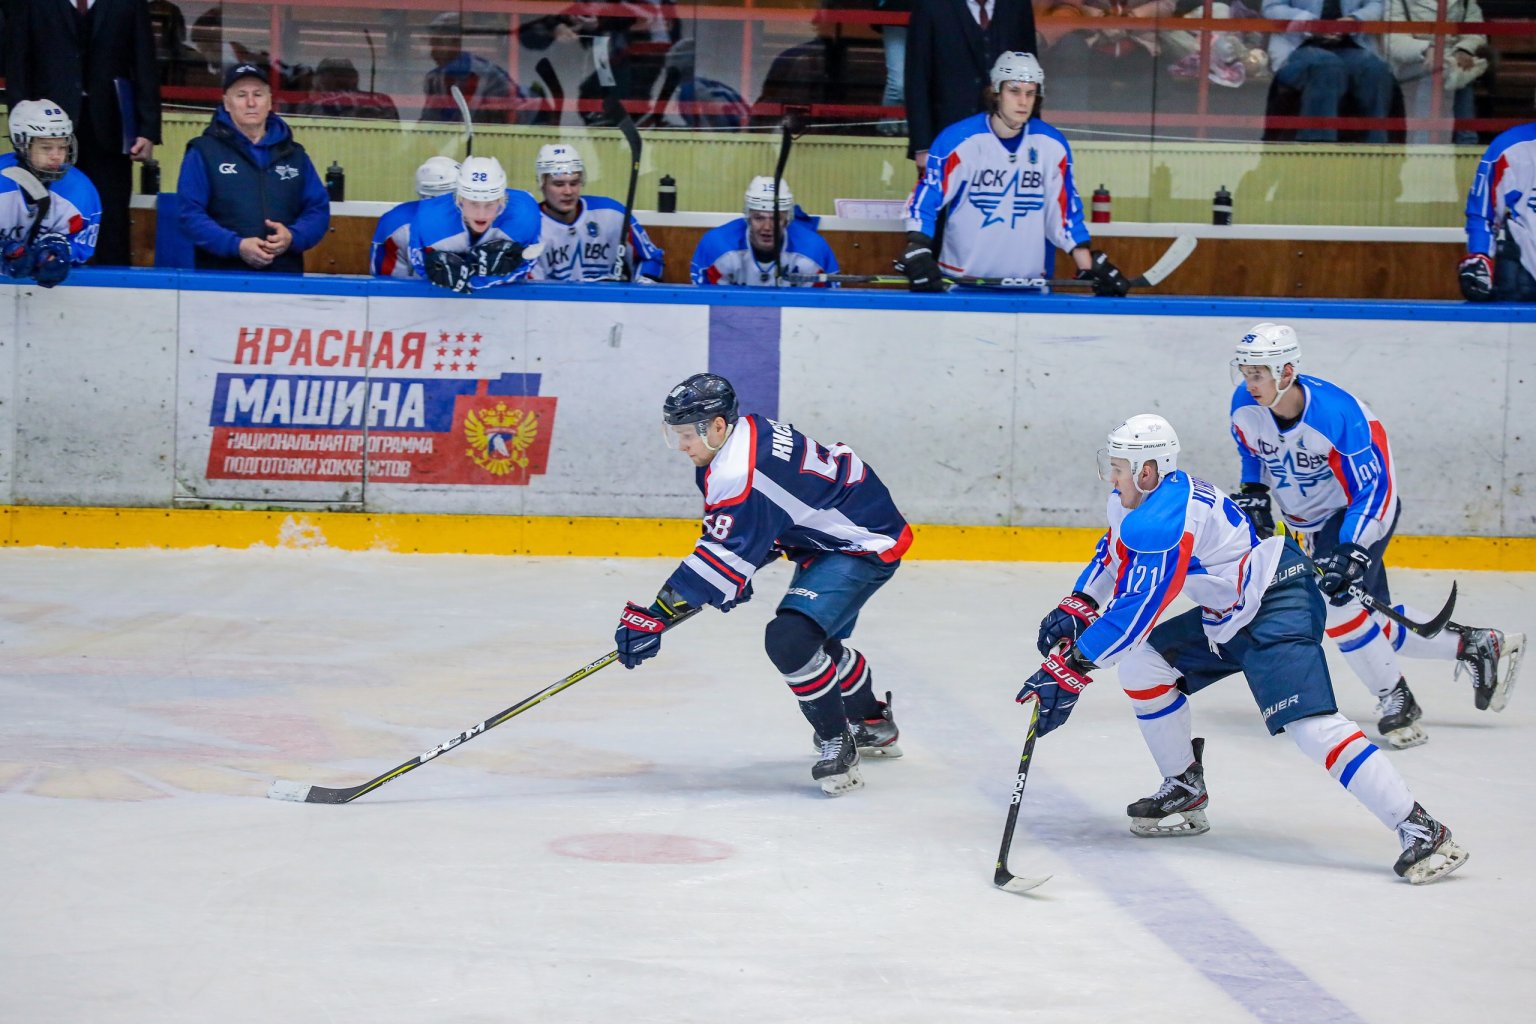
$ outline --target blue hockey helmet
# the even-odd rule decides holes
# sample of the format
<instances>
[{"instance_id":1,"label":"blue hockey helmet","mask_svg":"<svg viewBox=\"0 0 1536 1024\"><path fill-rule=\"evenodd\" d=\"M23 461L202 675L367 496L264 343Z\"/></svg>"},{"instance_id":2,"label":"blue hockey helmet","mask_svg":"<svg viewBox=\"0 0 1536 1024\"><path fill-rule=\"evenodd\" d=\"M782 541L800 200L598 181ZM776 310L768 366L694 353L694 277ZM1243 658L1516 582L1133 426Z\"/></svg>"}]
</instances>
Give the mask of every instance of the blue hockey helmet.
<instances>
[{"instance_id":1,"label":"blue hockey helmet","mask_svg":"<svg viewBox=\"0 0 1536 1024\"><path fill-rule=\"evenodd\" d=\"M694 423L706 423L721 415L732 425L739 419L738 400L733 387L727 379L716 374L706 372L692 375L672 389L663 404L663 419L667 425L680 425Z\"/></svg>"}]
</instances>

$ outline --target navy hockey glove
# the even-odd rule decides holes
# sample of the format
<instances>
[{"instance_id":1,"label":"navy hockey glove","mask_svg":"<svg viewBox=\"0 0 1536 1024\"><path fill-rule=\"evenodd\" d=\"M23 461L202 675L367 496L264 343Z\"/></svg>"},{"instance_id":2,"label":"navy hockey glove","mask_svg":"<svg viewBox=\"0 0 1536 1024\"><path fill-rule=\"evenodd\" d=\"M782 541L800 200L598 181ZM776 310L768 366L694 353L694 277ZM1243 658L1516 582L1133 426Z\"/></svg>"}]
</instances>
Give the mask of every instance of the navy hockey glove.
<instances>
[{"instance_id":1,"label":"navy hockey glove","mask_svg":"<svg viewBox=\"0 0 1536 1024\"><path fill-rule=\"evenodd\" d=\"M1322 573L1318 586L1334 606L1342 606L1352 599L1348 588L1362 584L1373 563L1370 555L1366 549L1354 543L1342 543L1327 554L1315 560L1315 565Z\"/></svg>"},{"instance_id":2,"label":"navy hockey glove","mask_svg":"<svg viewBox=\"0 0 1536 1024\"><path fill-rule=\"evenodd\" d=\"M1255 483L1244 483L1240 493L1232 495L1231 499L1250 519L1257 537L1261 540L1274 536L1276 527L1272 512L1269 490L1267 486Z\"/></svg>"},{"instance_id":3,"label":"navy hockey glove","mask_svg":"<svg viewBox=\"0 0 1536 1024\"><path fill-rule=\"evenodd\" d=\"M1097 605L1092 598L1080 592L1074 592L1062 600L1041 622L1037 643L1037 647L1042 656L1048 656L1061 640L1070 640L1073 644L1098 617Z\"/></svg>"},{"instance_id":4,"label":"navy hockey glove","mask_svg":"<svg viewBox=\"0 0 1536 1024\"><path fill-rule=\"evenodd\" d=\"M470 279L473 274L473 268L458 254L434 250L425 252L423 259L427 278L431 284L462 294L470 292Z\"/></svg>"},{"instance_id":5,"label":"navy hockey glove","mask_svg":"<svg viewBox=\"0 0 1536 1024\"><path fill-rule=\"evenodd\" d=\"M31 279L35 264L32 250L21 240L6 244L0 252L0 268L7 277L19 279Z\"/></svg>"},{"instance_id":6,"label":"navy hockey glove","mask_svg":"<svg viewBox=\"0 0 1536 1024\"><path fill-rule=\"evenodd\" d=\"M728 612L738 606L746 603L752 599L753 593L752 583L749 579L737 598L723 603L719 606L720 612Z\"/></svg>"},{"instance_id":7,"label":"navy hockey glove","mask_svg":"<svg viewBox=\"0 0 1536 1024\"><path fill-rule=\"evenodd\" d=\"M908 244L899 262L900 269L908 277L910 290L916 292L945 290L945 284L942 274L933 252L933 239L920 232L908 232Z\"/></svg>"},{"instance_id":8,"label":"navy hockey glove","mask_svg":"<svg viewBox=\"0 0 1536 1024\"><path fill-rule=\"evenodd\" d=\"M1080 659L1074 647L1051 654L1037 671L1031 676L1019 693L1017 699L1021 704L1032 695L1039 698L1038 735L1043 736L1065 723L1077 701L1080 693L1091 681L1088 674L1095 666Z\"/></svg>"},{"instance_id":9,"label":"navy hockey glove","mask_svg":"<svg viewBox=\"0 0 1536 1024\"><path fill-rule=\"evenodd\" d=\"M45 288L51 288L63 282L68 276L71 263L71 244L66 236L56 232L41 232L31 245L31 254L34 265L32 276L39 285Z\"/></svg>"},{"instance_id":10,"label":"navy hockey glove","mask_svg":"<svg viewBox=\"0 0 1536 1024\"><path fill-rule=\"evenodd\" d=\"M620 663L627 669L632 669L659 652L662 634L669 622L660 609L654 605L647 609L630 600L621 614L620 622L615 634L615 640Z\"/></svg>"},{"instance_id":11,"label":"navy hockey glove","mask_svg":"<svg viewBox=\"0 0 1536 1024\"><path fill-rule=\"evenodd\" d=\"M502 277L513 273L523 265L523 246L509 239L498 239L483 242L471 248L474 275L489 277Z\"/></svg>"},{"instance_id":12,"label":"navy hockey glove","mask_svg":"<svg viewBox=\"0 0 1536 1024\"><path fill-rule=\"evenodd\" d=\"M1467 256L1460 261L1458 268L1459 285L1464 298L1469 301L1490 301L1493 296L1493 262L1489 256L1478 252Z\"/></svg>"},{"instance_id":13,"label":"navy hockey glove","mask_svg":"<svg viewBox=\"0 0 1536 1024\"><path fill-rule=\"evenodd\" d=\"M1111 262L1103 251L1091 251L1092 265L1090 269L1077 271L1076 280L1093 280L1093 291L1096 296L1107 297L1122 297L1130 291L1130 284L1118 268Z\"/></svg>"}]
</instances>

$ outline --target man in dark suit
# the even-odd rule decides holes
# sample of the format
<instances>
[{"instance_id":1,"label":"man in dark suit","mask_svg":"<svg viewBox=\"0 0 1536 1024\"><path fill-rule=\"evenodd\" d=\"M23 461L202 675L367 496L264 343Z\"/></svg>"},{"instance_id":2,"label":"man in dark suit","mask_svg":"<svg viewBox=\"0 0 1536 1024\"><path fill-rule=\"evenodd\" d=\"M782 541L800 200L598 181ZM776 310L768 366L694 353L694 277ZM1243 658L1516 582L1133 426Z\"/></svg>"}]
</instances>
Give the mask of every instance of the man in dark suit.
<instances>
[{"instance_id":1,"label":"man in dark suit","mask_svg":"<svg viewBox=\"0 0 1536 1024\"><path fill-rule=\"evenodd\" d=\"M1011 51L1036 53L1035 19L1031 0L914 0L908 33L905 70L905 96L909 129L908 155L913 158L921 175L932 139L950 124L983 111L983 93L988 84L990 69L1001 53Z\"/></svg>"},{"instance_id":2,"label":"man in dark suit","mask_svg":"<svg viewBox=\"0 0 1536 1024\"><path fill-rule=\"evenodd\" d=\"M147 0L5 0L5 30L6 104L46 97L58 103L74 122L78 147L77 167L94 183L102 201L101 227L94 263L102 266L129 264L129 206L132 188L132 161L147 161L161 138L159 79ZM125 154L125 134L116 81L128 82L134 124Z\"/></svg>"}]
</instances>

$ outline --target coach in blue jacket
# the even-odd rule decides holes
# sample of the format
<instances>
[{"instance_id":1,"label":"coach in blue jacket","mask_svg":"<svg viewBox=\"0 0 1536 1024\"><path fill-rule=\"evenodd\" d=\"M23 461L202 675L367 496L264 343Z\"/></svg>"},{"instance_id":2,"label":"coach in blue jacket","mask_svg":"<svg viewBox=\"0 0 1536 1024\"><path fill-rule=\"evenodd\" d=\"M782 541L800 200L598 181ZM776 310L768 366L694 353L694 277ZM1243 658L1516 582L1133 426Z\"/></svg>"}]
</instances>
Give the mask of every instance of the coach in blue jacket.
<instances>
[{"instance_id":1,"label":"coach in blue jacket","mask_svg":"<svg viewBox=\"0 0 1536 1024\"><path fill-rule=\"evenodd\" d=\"M254 64L239 64L225 74L223 104L201 136L189 141L178 182L181 227L195 245L195 267L202 269L303 273L303 252L315 246L325 236L330 220L329 197L305 149L294 140L289 126L271 111L272 99L267 70Z\"/></svg>"}]
</instances>

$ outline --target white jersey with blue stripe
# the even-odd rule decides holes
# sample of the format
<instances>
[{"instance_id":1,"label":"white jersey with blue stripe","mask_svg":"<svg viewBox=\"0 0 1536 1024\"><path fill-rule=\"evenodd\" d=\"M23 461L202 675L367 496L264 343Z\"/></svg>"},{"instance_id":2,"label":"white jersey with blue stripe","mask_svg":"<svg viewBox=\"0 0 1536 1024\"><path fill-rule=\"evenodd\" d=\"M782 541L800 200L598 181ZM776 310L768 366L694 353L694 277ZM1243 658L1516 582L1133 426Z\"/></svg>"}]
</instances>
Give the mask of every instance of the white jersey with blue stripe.
<instances>
[{"instance_id":1,"label":"white jersey with blue stripe","mask_svg":"<svg viewBox=\"0 0 1536 1024\"><path fill-rule=\"evenodd\" d=\"M1338 511L1347 509L1338 540L1369 547L1383 538L1395 521L1398 504L1395 470L1385 429L1366 404L1329 381L1300 374L1294 386L1302 388L1305 405L1299 422L1283 431L1270 410L1258 404L1241 384L1234 391L1231 408L1231 429L1242 464L1241 482L1265 484L1276 501L1289 531L1304 534L1316 532Z\"/></svg>"},{"instance_id":2,"label":"white jersey with blue stripe","mask_svg":"<svg viewBox=\"0 0 1536 1024\"><path fill-rule=\"evenodd\" d=\"M784 275L817 275L823 273L835 274L841 271L830 245L815 231L819 219L807 216L797 209L784 234L783 247L779 263L782 273L777 270L773 260L763 261L758 259L751 245L746 217L738 218L709 230L699 239L691 263L691 279L695 285L729 285L763 287L793 287Z\"/></svg>"},{"instance_id":3,"label":"white jersey with blue stripe","mask_svg":"<svg viewBox=\"0 0 1536 1024\"><path fill-rule=\"evenodd\" d=\"M906 206L906 229L934 237L940 212L947 211L939 264L947 274L985 277L1044 276L1052 245L1065 251L1090 243L1090 234L1084 222L1081 200L1074 185L1070 147L1058 129L1039 119L1027 122L1018 147L1011 150L990 128L989 115L982 113L955 123L940 133L929 150L925 171Z\"/></svg>"},{"instance_id":4,"label":"white jersey with blue stripe","mask_svg":"<svg viewBox=\"0 0 1536 1024\"><path fill-rule=\"evenodd\" d=\"M507 206L480 237L472 239L453 192L420 201L410 232L409 257L413 273L426 280L425 253L432 250L465 255L476 245L490 241L509 239L526 248L539 240L541 215L536 200L526 192L508 189ZM532 267L532 261L525 261L511 273L495 277L473 276L470 281L471 288L477 290L525 279Z\"/></svg>"},{"instance_id":5,"label":"white jersey with blue stripe","mask_svg":"<svg viewBox=\"0 0 1536 1024\"><path fill-rule=\"evenodd\" d=\"M94 184L78 168L70 167L61 179L47 185L52 197L49 210L38 230L64 235L70 240L71 264L83 264L95 253L102 205ZM0 176L0 243L25 241L36 219L36 208L28 205L25 194L10 178ZM18 165L15 153L0 155L0 169Z\"/></svg>"},{"instance_id":6,"label":"white jersey with blue stripe","mask_svg":"<svg viewBox=\"0 0 1536 1024\"><path fill-rule=\"evenodd\" d=\"M1201 607L1205 633L1214 643L1226 642L1253 619L1278 563L1284 542L1280 536L1258 541L1249 520L1232 501L1207 482L1175 470L1133 510L1123 509L1117 490L1107 499L1108 530L1074 588L1093 598L1103 612L1076 642L1079 653L1098 667L1113 665L1144 640L1174 598L1181 593Z\"/></svg>"},{"instance_id":7,"label":"white jersey with blue stripe","mask_svg":"<svg viewBox=\"0 0 1536 1024\"><path fill-rule=\"evenodd\" d=\"M559 220L541 205L541 240L546 247L530 274L530 280L560 282L603 280L612 276L625 217L623 205L607 197L589 196L578 199L579 208L571 224ZM663 251L652 242L639 222L632 219L628 255L631 276L660 280L663 272Z\"/></svg>"},{"instance_id":8,"label":"white jersey with blue stripe","mask_svg":"<svg viewBox=\"0 0 1536 1024\"><path fill-rule=\"evenodd\" d=\"M697 481L705 500L702 538L666 583L693 605L721 605L737 600L758 568L776 558L776 549L795 551L830 551L894 562L901 558L912 542L912 531L877 474L844 443L824 447L786 423L779 423L760 415L742 416L710 465L698 470Z\"/></svg>"},{"instance_id":9,"label":"white jersey with blue stripe","mask_svg":"<svg viewBox=\"0 0 1536 1024\"><path fill-rule=\"evenodd\" d=\"M1528 272L1536 277L1536 122L1509 129L1497 136L1484 153L1468 195L1465 213L1469 252L1494 256L1496 238L1501 225L1506 227L1521 253L1521 262Z\"/></svg>"},{"instance_id":10,"label":"white jersey with blue stripe","mask_svg":"<svg viewBox=\"0 0 1536 1024\"><path fill-rule=\"evenodd\" d=\"M372 274L376 276L411 279L416 277L408 257L410 230L421 200L412 200L400 204L387 211L379 220L371 243L370 264Z\"/></svg>"}]
</instances>

